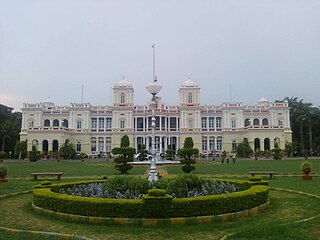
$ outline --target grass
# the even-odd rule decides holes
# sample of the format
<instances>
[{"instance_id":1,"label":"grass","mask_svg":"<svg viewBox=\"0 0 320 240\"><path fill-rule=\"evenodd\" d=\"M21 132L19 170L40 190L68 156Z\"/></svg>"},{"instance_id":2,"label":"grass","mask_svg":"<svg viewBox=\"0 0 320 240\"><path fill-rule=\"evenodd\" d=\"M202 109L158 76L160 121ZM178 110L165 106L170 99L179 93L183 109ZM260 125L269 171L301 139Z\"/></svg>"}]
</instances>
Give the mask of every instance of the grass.
<instances>
[{"instance_id":1,"label":"grass","mask_svg":"<svg viewBox=\"0 0 320 240\"><path fill-rule=\"evenodd\" d=\"M262 240L277 239L301 239L312 240L320 238L320 217L301 223L294 223L295 221L315 216L320 213L319 199L309 197L296 194L270 190L270 207L264 212L253 218L222 224L190 226L144 227L102 226L67 222L34 213L31 208L32 194L26 194L0 199L0 226L22 229L65 233L85 236L94 239L175 239L220 239L227 234L231 234L227 239L258 239ZM30 172L64 171L62 182L76 179L97 178L107 175L113 175L118 174L111 163L95 162L68 162L39 162L35 163L23 162L5 162L9 170L9 181L0 185L0 195L27 190L31 190L34 185L40 182L31 180ZM223 174L248 175L249 170L273 170L280 173L293 172L299 173L302 160L268 161L240 160L234 165L219 165L213 162L196 165L198 174ZM270 186L291 189L315 194L320 196L319 183L320 177L314 177L314 181L304 181L297 177L278 177L270 181ZM52 237L35 236L31 234L10 233L0 230L0 239L57 239ZM148 167L134 167L131 175L143 175ZM180 167L176 166L165 166L170 174L177 174ZM312 160L313 170L320 172L318 160Z\"/></svg>"}]
</instances>

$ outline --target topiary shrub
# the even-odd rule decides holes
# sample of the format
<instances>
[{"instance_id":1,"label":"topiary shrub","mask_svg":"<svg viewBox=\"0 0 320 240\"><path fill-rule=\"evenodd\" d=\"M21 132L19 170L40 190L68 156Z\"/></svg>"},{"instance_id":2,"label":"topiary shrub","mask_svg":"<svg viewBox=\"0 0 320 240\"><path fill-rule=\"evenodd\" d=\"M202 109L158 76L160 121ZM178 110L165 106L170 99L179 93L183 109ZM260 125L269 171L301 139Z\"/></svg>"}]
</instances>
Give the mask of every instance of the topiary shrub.
<instances>
[{"instance_id":1,"label":"topiary shrub","mask_svg":"<svg viewBox=\"0 0 320 240\"><path fill-rule=\"evenodd\" d=\"M35 162L39 160L40 156L40 152L38 151L37 150L35 145L32 146L32 151L29 151L29 161L31 162Z\"/></svg>"},{"instance_id":2,"label":"topiary shrub","mask_svg":"<svg viewBox=\"0 0 320 240\"><path fill-rule=\"evenodd\" d=\"M171 195L167 194L165 190L163 189L152 189L150 190L149 190L147 195L143 195L143 211L144 217L151 218L165 218L172 215L172 201L173 197Z\"/></svg>"}]
</instances>

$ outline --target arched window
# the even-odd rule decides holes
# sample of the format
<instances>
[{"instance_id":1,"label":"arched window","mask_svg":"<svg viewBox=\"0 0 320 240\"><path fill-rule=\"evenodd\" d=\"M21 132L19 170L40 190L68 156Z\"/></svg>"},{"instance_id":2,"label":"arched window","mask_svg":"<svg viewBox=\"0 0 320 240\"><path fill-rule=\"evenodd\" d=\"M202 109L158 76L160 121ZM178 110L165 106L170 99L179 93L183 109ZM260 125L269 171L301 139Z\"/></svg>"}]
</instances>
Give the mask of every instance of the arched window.
<instances>
[{"instance_id":1,"label":"arched window","mask_svg":"<svg viewBox=\"0 0 320 240\"><path fill-rule=\"evenodd\" d=\"M254 141L254 148L255 152L256 150L260 150L260 139L259 138L255 138Z\"/></svg>"},{"instance_id":2,"label":"arched window","mask_svg":"<svg viewBox=\"0 0 320 240\"><path fill-rule=\"evenodd\" d=\"M268 125L269 125L267 117L266 119L265 117L262 121L262 125L265 125L263 126Z\"/></svg>"},{"instance_id":3,"label":"arched window","mask_svg":"<svg viewBox=\"0 0 320 240\"><path fill-rule=\"evenodd\" d=\"M250 125L250 119L245 119L244 124L245 127Z\"/></svg>"},{"instance_id":4,"label":"arched window","mask_svg":"<svg viewBox=\"0 0 320 240\"><path fill-rule=\"evenodd\" d=\"M59 120L55 119L53 122L53 126L56 127L60 126L59 125Z\"/></svg>"},{"instance_id":5,"label":"arched window","mask_svg":"<svg viewBox=\"0 0 320 240\"><path fill-rule=\"evenodd\" d=\"M53 140L52 145L52 150L53 152L57 152L59 149L59 144L58 140Z\"/></svg>"},{"instance_id":6,"label":"arched window","mask_svg":"<svg viewBox=\"0 0 320 240\"><path fill-rule=\"evenodd\" d=\"M253 121L253 125L260 125L259 119L255 118Z\"/></svg>"},{"instance_id":7,"label":"arched window","mask_svg":"<svg viewBox=\"0 0 320 240\"><path fill-rule=\"evenodd\" d=\"M81 152L81 142L79 141L77 141L76 147L76 151L79 152Z\"/></svg>"},{"instance_id":8,"label":"arched window","mask_svg":"<svg viewBox=\"0 0 320 240\"><path fill-rule=\"evenodd\" d=\"M68 120L66 119L65 118L62 122L62 126L66 128L68 128Z\"/></svg>"},{"instance_id":9,"label":"arched window","mask_svg":"<svg viewBox=\"0 0 320 240\"><path fill-rule=\"evenodd\" d=\"M188 93L188 103L192 103L193 101L192 97L192 93Z\"/></svg>"},{"instance_id":10,"label":"arched window","mask_svg":"<svg viewBox=\"0 0 320 240\"><path fill-rule=\"evenodd\" d=\"M46 119L44 122L44 127L50 127L50 120Z\"/></svg>"},{"instance_id":11,"label":"arched window","mask_svg":"<svg viewBox=\"0 0 320 240\"><path fill-rule=\"evenodd\" d=\"M49 143L48 145L48 140L43 140L42 143L42 151L47 152L48 152L48 147Z\"/></svg>"},{"instance_id":12,"label":"arched window","mask_svg":"<svg viewBox=\"0 0 320 240\"><path fill-rule=\"evenodd\" d=\"M264 150L270 150L270 139L269 138L265 138L264 141Z\"/></svg>"},{"instance_id":13,"label":"arched window","mask_svg":"<svg viewBox=\"0 0 320 240\"><path fill-rule=\"evenodd\" d=\"M120 100L121 103L125 103L125 94L123 93L121 93Z\"/></svg>"},{"instance_id":14,"label":"arched window","mask_svg":"<svg viewBox=\"0 0 320 240\"><path fill-rule=\"evenodd\" d=\"M38 149L38 140L34 139L32 142L32 146L35 146L37 151Z\"/></svg>"}]
</instances>

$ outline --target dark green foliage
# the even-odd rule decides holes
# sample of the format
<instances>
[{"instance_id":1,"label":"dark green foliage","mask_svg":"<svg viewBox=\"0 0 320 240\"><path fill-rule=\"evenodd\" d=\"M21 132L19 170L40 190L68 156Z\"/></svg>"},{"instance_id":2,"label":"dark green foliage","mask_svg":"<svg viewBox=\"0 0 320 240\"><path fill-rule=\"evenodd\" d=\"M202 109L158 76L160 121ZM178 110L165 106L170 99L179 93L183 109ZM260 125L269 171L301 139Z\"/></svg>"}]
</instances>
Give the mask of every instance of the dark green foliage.
<instances>
[{"instance_id":1,"label":"dark green foliage","mask_svg":"<svg viewBox=\"0 0 320 240\"><path fill-rule=\"evenodd\" d=\"M167 193L165 189L152 189L148 190L148 195L152 197L162 197L166 195Z\"/></svg>"},{"instance_id":2,"label":"dark green foliage","mask_svg":"<svg viewBox=\"0 0 320 240\"><path fill-rule=\"evenodd\" d=\"M120 147L125 148L125 147L129 147L130 143L129 138L127 135L125 135L121 138L121 142Z\"/></svg>"},{"instance_id":3,"label":"dark green foliage","mask_svg":"<svg viewBox=\"0 0 320 240\"><path fill-rule=\"evenodd\" d=\"M255 177L251 176L249 179L249 180L255 182L260 181L263 179L260 177Z\"/></svg>"},{"instance_id":4,"label":"dark green foliage","mask_svg":"<svg viewBox=\"0 0 320 240\"><path fill-rule=\"evenodd\" d=\"M237 155L238 156L242 158L248 158L253 152L253 151L248 142L248 139L246 138L244 138L242 142L238 144L236 149Z\"/></svg>"},{"instance_id":5,"label":"dark green foliage","mask_svg":"<svg viewBox=\"0 0 320 240\"><path fill-rule=\"evenodd\" d=\"M187 197L187 194L189 190L191 190L200 191L202 186L204 182L204 179L200 177L193 174L181 174L176 177L169 182L169 185L167 190L169 194L175 193L177 197L181 198L182 197Z\"/></svg>"},{"instance_id":6,"label":"dark green foliage","mask_svg":"<svg viewBox=\"0 0 320 240\"><path fill-rule=\"evenodd\" d=\"M141 148L139 152L140 153L139 157L138 157L140 161L142 161L146 159L147 157L148 150L147 152L145 145L143 144L142 143Z\"/></svg>"},{"instance_id":7,"label":"dark green foliage","mask_svg":"<svg viewBox=\"0 0 320 240\"><path fill-rule=\"evenodd\" d=\"M23 141L17 141L15 146L14 151L15 158L20 159L24 159L26 158L28 154L27 147L27 140Z\"/></svg>"},{"instance_id":8,"label":"dark green foliage","mask_svg":"<svg viewBox=\"0 0 320 240\"><path fill-rule=\"evenodd\" d=\"M199 154L199 150L195 148L193 148L194 145L193 140L191 137L187 137L184 142L184 146L182 149L178 149L178 154L180 157L181 158L180 163L186 165L182 167L182 169L185 173L189 173L196 169L194 167L190 165L195 164L195 159L193 158Z\"/></svg>"},{"instance_id":9,"label":"dark green foliage","mask_svg":"<svg viewBox=\"0 0 320 240\"><path fill-rule=\"evenodd\" d=\"M114 154L118 156L114 159L115 164L116 162L115 168L122 174L127 174L127 173L131 168L132 170L132 166L128 164L128 162L132 162L135 151L135 149L129 146L130 144L129 139L127 135L124 135L121 139L121 147L119 148L113 148L112 151L113 155Z\"/></svg>"},{"instance_id":10,"label":"dark green foliage","mask_svg":"<svg viewBox=\"0 0 320 240\"><path fill-rule=\"evenodd\" d=\"M293 144L288 142L286 142L285 145L285 152L287 157L291 157L293 153Z\"/></svg>"},{"instance_id":11,"label":"dark green foliage","mask_svg":"<svg viewBox=\"0 0 320 240\"><path fill-rule=\"evenodd\" d=\"M76 150L74 144L70 143L67 143L60 147L62 148L59 149L59 153L63 158L64 159L75 159L76 157Z\"/></svg>"},{"instance_id":12,"label":"dark green foliage","mask_svg":"<svg viewBox=\"0 0 320 240\"><path fill-rule=\"evenodd\" d=\"M29 161L32 162L38 161L40 157L40 153L41 152L37 151L36 146L33 145L32 147L32 151L29 151Z\"/></svg>"},{"instance_id":13,"label":"dark green foliage","mask_svg":"<svg viewBox=\"0 0 320 240\"><path fill-rule=\"evenodd\" d=\"M168 145L167 151L166 152L166 156L167 160L173 160L175 152L175 149L174 151L172 145Z\"/></svg>"},{"instance_id":14,"label":"dark green foliage","mask_svg":"<svg viewBox=\"0 0 320 240\"><path fill-rule=\"evenodd\" d=\"M13 153L16 142L19 141L20 136L19 135L19 134L21 130L21 122L22 116L21 112L12 112L13 108L0 104L0 150L6 152L9 156L9 152Z\"/></svg>"},{"instance_id":15,"label":"dark green foliage","mask_svg":"<svg viewBox=\"0 0 320 240\"><path fill-rule=\"evenodd\" d=\"M139 178L131 176L116 176L108 179L104 184L105 189L107 189L109 193L114 194L114 196L116 192L124 192L128 189L132 194L136 195L141 194L146 194L149 188L150 190L151 186L148 180L143 178Z\"/></svg>"},{"instance_id":16,"label":"dark green foliage","mask_svg":"<svg viewBox=\"0 0 320 240\"><path fill-rule=\"evenodd\" d=\"M252 186L253 184L243 181L232 181L232 183L238 182L238 185L249 189L242 191L229 194L223 194L189 198L176 198L172 199L172 196L167 195L160 197L145 195L143 200L113 199L90 198L73 196L55 193L61 188L67 188L79 183L69 183L53 185L49 185L48 188L39 187L34 189L33 194L33 201L36 206L55 211L64 213L88 216L126 218L139 218L143 217L150 218L154 217L157 218L203 216L213 215L239 211L252 208L260 205L268 201L268 187L261 185ZM94 181L96 182L104 182L102 181Z\"/></svg>"},{"instance_id":17,"label":"dark green foliage","mask_svg":"<svg viewBox=\"0 0 320 240\"><path fill-rule=\"evenodd\" d=\"M144 217L149 218L167 218L168 216L172 216L172 210L173 212L172 203L173 197L165 193L167 192L163 189L151 189L153 190L149 190L147 195L143 195L143 211Z\"/></svg>"},{"instance_id":18,"label":"dark green foliage","mask_svg":"<svg viewBox=\"0 0 320 240\"><path fill-rule=\"evenodd\" d=\"M272 149L272 154L274 159L276 160L280 160L282 157L282 152L278 145L278 143L275 143L274 149Z\"/></svg>"}]
</instances>

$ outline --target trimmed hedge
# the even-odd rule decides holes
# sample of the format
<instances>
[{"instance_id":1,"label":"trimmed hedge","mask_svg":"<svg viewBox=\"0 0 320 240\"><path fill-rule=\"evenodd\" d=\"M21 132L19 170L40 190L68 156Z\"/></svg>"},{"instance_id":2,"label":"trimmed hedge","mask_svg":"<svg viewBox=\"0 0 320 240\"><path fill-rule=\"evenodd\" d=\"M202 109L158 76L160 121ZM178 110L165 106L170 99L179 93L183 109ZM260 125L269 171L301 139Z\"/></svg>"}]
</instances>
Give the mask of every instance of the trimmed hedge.
<instances>
[{"instance_id":1,"label":"trimmed hedge","mask_svg":"<svg viewBox=\"0 0 320 240\"><path fill-rule=\"evenodd\" d=\"M170 195L163 195L163 190L151 190L151 194L157 196L144 195L142 200L122 199L95 198L72 196L58 193L59 189L71 187L75 184L80 184L94 182L104 182L102 181L82 181L82 182L48 185L46 189L42 186L33 190L33 203L38 207L58 212L77 215L101 217L120 218L164 218L181 217L206 216L240 211L258 206L268 201L268 194L269 190L268 186L262 185L265 182L253 182L237 180L227 180L230 182L237 185L241 191L232 193L188 198L174 198Z\"/></svg>"}]
</instances>

